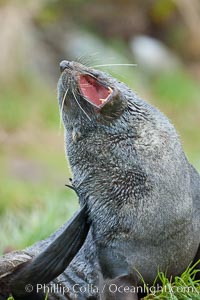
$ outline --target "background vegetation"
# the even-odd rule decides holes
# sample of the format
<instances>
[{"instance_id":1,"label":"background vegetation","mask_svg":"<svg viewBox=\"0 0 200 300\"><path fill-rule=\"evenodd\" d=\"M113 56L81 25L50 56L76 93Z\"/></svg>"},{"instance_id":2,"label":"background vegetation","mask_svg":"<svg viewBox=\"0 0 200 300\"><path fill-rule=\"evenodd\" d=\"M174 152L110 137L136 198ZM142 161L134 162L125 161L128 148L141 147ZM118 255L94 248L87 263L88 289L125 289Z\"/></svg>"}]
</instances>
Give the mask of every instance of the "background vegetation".
<instances>
[{"instance_id":1,"label":"background vegetation","mask_svg":"<svg viewBox=\"0 0 200 300\"><path fill-rule=\"evenodd\" d=\"M5 1L0 1L0 38L1 42L0 63L0 225L0 253L25 247L38 240L46 237L68 219L78 206L76 196L64 186L71 175L64 154L63 130L59 128L59 114L56 96L56 86L59 75L58 62L63 59L78 59L91 65L105 63L138 63L137 67L109 67L103 68L125 82L154 105L160 108L172 121L180 134L186 154L195 167L200 171L200 140L199 135L200 117L200 4L198 0L157 0L147 1L117 0L85 1L81 0L27 1ZM154 37L168 53L167 62L161 61L155 69L144 61L151 62L160 52L147 51L147 56L138 57L138 52L133 44L137 37Z\"/></svg>"}]
</instances>

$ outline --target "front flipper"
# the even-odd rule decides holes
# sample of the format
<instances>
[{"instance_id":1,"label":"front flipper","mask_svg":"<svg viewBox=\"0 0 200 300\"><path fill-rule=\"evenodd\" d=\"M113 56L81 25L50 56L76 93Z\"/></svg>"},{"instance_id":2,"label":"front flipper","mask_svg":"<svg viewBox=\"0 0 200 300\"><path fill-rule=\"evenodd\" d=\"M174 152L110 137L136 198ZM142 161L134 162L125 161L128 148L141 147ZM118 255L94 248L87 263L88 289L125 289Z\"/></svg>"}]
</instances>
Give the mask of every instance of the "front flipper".
<instances>
[{"instance_id":1,"label":"front flipper","mask_svg":"<svg viewBox=\"0 0 200 300\"><path fill-rule=\"evenodd\" d=\"M33 292L33 297L30 293L26 293L25 288L26 284L31 284L34 288L38 284L43 284L48 283L55 278L64 271L69 264L82 246L87 236L90 226L87 220L87 211L85 206L75 214L69 222L67 227L48 247L37 256L31 260L21 265L12 278L10 284L10 288L15 299L15 300L20 299L20 300L25 299L41 299L41 296Z\"/></svg>"}]
</instances>

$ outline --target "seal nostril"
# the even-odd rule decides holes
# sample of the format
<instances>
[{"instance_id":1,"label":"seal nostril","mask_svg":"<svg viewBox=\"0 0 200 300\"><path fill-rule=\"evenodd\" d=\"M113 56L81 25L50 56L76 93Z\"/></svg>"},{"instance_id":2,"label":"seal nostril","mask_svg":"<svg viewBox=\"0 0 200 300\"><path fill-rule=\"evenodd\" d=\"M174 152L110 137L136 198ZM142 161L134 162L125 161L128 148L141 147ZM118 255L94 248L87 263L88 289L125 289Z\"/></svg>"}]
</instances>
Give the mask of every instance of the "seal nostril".
<instances>
[{"instance_id":1,"label":"seal nostril","mask_svg":"<svg viewBox=\"0 0 200 300\"><path fill-rule=\"evenodd\" d=\"M66 68L71 69L73 68L70 66L70 62L66 60L64 60L60 62L60 71L63 72Z\"/></svg>"}]
</instances>

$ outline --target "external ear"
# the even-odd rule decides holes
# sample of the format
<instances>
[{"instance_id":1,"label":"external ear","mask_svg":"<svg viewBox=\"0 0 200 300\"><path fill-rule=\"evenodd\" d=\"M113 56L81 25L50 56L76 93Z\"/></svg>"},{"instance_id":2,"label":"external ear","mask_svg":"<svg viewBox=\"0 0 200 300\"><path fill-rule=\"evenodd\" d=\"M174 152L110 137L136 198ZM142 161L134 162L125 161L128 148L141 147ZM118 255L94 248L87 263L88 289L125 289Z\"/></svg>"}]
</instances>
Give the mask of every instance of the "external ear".
<instances>
[{"instance_id":1,"label":"external ear","mask_svg":"<svg viewBox=\"0 0 200 300\"><path fill-rule=\"evenodd\" d=\"M45 284L51 281L64 271L69 264L77 253L83 244L85 240L89 230L90 226L87 220L87 214L86 205L73 216L68 226L61 235L56 238L43 252L27 263L23 265L17 270L10 283L10 289L15 299L16 300L28 300L32 299L36 300L43 299L40 295L35 293L34 291L37 284ZM33 286L33 293L28 293L24 290L26 285L30 285Z\"/></svg>"}]
</instances>

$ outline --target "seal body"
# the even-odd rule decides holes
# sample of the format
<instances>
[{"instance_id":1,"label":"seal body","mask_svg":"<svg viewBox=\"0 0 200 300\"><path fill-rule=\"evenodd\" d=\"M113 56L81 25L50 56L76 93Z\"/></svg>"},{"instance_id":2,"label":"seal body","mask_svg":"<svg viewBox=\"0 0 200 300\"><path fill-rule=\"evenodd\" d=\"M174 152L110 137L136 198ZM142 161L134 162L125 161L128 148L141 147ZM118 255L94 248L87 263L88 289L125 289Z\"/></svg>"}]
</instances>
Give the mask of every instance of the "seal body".
<instances>
[{"instance_id":1,"label":"seal body","mask_svg":"<svg viewBox=\"0 0 200 300\"><path fill-rule=\"evenodd\" d=\"M200 176L189 163L183 151L180 140L173 126L161 112L144 101L125 85L103 72L89 68L75 62L66 62L58 84L58 96L65 132L66 151L73 174L73 183L82 201L81 206L87 205L92 226L90 233L82 249L66 271L67 276L74 271L74 277L71 281L78 281L81 273L83 281L97 284L99 271L103 274L103 279L111 279L129 275L137 285L141 283L140 273L147 284L153 283L158 271L166 272L168 276L174 276L180 274L193 260L198 250L200 239ZM93 271L88 265L94 265Z\"/></svg>"}]
</instances>

